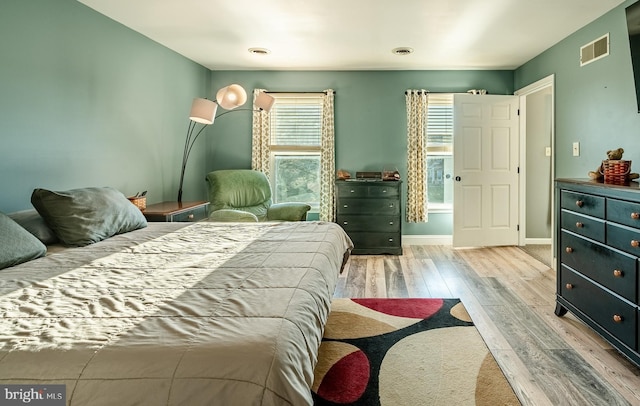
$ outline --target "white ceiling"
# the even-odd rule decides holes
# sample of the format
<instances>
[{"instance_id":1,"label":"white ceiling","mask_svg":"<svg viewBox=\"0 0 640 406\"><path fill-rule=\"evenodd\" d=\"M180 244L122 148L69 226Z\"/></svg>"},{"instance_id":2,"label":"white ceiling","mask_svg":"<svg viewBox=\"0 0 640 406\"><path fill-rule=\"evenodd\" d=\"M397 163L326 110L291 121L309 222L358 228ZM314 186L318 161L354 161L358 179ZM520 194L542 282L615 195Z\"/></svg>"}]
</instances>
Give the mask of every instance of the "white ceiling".
<instances>
[{"instance_id":1,"label":"white ceiling","mask_svg":"<svg viewBox=\"0 0 640 406\"><path fill-rule=\"evenodd\" d=\"M77 0L82 3L212 70L416 70L447 69L514 69L625 1L622 0L308 0ZM399 56L390 52L395 47L412 47L415 53ZM267 48L272 52L267 55L253 55L247 50L252 47Z\"/></svg>"}]
</instances>

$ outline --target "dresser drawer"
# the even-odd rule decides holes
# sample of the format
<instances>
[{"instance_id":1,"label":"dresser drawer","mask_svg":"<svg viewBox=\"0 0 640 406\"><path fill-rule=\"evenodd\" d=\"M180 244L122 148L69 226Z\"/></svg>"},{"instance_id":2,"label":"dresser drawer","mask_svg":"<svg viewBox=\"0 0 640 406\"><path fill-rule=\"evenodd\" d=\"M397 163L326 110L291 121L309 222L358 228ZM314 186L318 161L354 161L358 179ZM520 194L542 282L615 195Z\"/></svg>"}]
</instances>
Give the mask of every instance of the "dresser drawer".
<instances>
[{"instance_id":1,"label":"dresser drawer","mask_svg":"<svg viewBox=\"0 0 640 406\"><path fill-rule=\"evenodd\" d=\"M561 212L561 218L560 220L562 228L603 243L605 242L605 225L604 221L599 219L582 215L563 209Z\"/></svg>"},{"instance_id":2,"label":"dresser drawer","mask_svg":"<svg viewBox=\"0 0 640 406\"><path fill-rule=\"evenodd\" d=\"M606 225L606 243L611 246L640 257L640 230L625 226L607 222Z\"/></svg>"},{"instance_id":3,"label":"dresser drawer","mask_svg":"<svg viewBox=\"0 0 640 406\"><path fill-rule=\"evenodd\" d=\"M363 232L352 232L348 233L354 244L354 249L357 250L364 247L397 247L401 246L400 233L385 233Z\"/></svg>"},{"instance_id":4,"label":"dresser drawer","mask_svg":"<svg viewBox=\"0 0 640 406\"><path fill-rule=\"evenodd\" d=\"M606 206L606 219L609 221L615 222L640 229L640 203L636 203L613 199L607 199Z\"/></svg>"},{"instance_id":5,"label":"dresser drawer","mask_svg":"<svg viewBox=\"0 0 640 406\"><path fill-rule=\"evenodd\" d=\"M633 349L637 348L636 340L637 328L637 308L620 298L608 292L572 270L563 266L560 270L560 281L561 295L569 302L578 308L590 318L611 334L628 346Z\"/></svg>"},{"instance_id":6,"label":"dresser drawer","mask_svg":"<svg viewBox=\"0 0 640 406\"><path fill-rule=\"evenodd\" d=\"M637 262L636 257L584 239L563 230L560 237L560 253L561 263L570 267L627 299L636 302L637 278Z\"/></svg>"},{"instance_id":7,"label":"dresser drawer","mask_svg":"<svg viewBox=\"0 0 640 406\"><path fill-rule=\"evenodd\" d=\"M400 232L400 223L397 215L389 216L349 215L337 215L337 223L346 231L363 231L386 232Z\"/></svg>"},{"instance_id":8,"label":"dresser drawer","mask_svg":"<svg viewBox=\"0 0 640 406\"><path fill-rule=\"evenodd\" d=\"M604 218L605 212L605 197L597 196L582 193L563 190L561 192L560 201L562 209L567 209L584 214L600 218Z\"/></svg>"},{"instance_id":9,"label":"dresser drawer","mask_svg":"<svg viewBox=\"0 0 640 406\"><path fill-rule=\"evenodd\" d=\"M340 199L337 209L339 215L344 214L357 214L380 215L399 215L399 204L398 200L390 199L361 199L349 198L347 199Z\"/></svg>"},{"instance_id":10,"label":"dresser drawer","mask_svg":"<svg viewBox=\"0 0 640 406\"><path fill-rule=\"evenodd\" d=\"M396 185L387 183L383 181L371 183L359 183L359 184L347 182L337 184L337 195L341 198L349 198L370 197L377 198L394 197L394 198L399 196L399 189Z\"/></svg>"}]
</instances>

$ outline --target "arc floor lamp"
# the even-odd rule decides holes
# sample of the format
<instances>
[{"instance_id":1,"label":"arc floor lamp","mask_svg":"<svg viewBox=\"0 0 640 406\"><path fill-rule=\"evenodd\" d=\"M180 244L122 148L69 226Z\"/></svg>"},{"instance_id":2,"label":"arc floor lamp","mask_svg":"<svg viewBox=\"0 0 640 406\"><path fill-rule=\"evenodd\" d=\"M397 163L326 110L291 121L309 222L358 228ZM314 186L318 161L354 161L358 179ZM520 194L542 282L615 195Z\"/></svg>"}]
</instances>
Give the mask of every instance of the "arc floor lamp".
<instances>
[{"instance_id":1,"label":"arc floor lamp","mask_svg":"<svg viewBox=\"0 0 640 406\"><path fill-rule=\"evenodd\" d=\"M189 117L189 123L184 148L177 201L182 203L182 197L184 176L189 156L195 142L204 129L209 125L213 124L216 118L234 111L252 111L257 110L270 111L275 99L271 96L264 92L260 92L256 97L254 103L255 109L235 109L245 104L247 100L247 95L245 90L238 84L232 84L221 89L217 92L215 101L202 98L194 98ZM216 115L218 105L227 111ZM203 125L194 136L194 130L199 123Z\"/></svg>"}]
</instances>

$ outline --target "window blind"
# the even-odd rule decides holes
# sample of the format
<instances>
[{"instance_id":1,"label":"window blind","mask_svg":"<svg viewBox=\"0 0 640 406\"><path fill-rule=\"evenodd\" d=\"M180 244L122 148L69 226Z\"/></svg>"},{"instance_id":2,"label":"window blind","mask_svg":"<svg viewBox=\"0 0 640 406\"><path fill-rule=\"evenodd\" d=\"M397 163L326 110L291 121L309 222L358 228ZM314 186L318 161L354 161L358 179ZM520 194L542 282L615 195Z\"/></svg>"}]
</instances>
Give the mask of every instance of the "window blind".
<instances>
[{"instance_id":1,"label":"window blind","mask_svg":"<svg viewBox=\"0 0 640 406\"><path fill-rule=\"evenodd\" d=\"M428 147L432 147L451 146L453 141L453 94L429 94L428 99L427 142Z\"/></svg>"},{"instance_id":2,"label":"window blind","mask_svg":"<svg viewBox=\"0 0 640 406\"><path fill-rule=\"evenodd\" d=\"M270 114L271 118L271 144L279 146L321 146L322 105L322 100L321 95L310 97L310 95L298 96L288 96L274 95L275 102Z\"/></svg>"}]
</instances>

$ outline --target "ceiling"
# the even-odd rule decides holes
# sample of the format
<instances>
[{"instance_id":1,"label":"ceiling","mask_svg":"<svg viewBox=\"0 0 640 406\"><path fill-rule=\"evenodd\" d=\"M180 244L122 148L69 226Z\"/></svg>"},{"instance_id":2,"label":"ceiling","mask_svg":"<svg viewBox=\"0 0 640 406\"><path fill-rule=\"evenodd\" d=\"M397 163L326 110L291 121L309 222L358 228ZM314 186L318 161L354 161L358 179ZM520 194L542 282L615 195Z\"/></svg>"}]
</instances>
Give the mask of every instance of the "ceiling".
<instances>
[{"instance_id":1,"label":"ceiling","mask_svg":"<svg viewBox=\"0 0 640 406\"><path fill-rule=\"evenodd\" d=\"M516 68L618 5L625 0L319 0L77 0L82 3L192 60L212 70L424 70L455 69L512 69ZM408 55L396 55L391 50L398 47L410 47L415 51ZM264 55L251 54L248 48L267 48L271 53Z\"/></svg>"}]
</instances>

